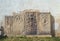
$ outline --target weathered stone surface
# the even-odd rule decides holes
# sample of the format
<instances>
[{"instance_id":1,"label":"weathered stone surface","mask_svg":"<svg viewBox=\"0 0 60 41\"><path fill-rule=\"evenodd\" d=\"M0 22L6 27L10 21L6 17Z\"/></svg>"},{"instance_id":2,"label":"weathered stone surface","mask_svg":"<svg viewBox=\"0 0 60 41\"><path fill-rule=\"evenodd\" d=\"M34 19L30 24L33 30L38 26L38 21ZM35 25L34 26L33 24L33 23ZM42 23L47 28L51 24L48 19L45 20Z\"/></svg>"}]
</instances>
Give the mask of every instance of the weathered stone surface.
<instances>
[{"instance_id":1,"label":"weathered stone surface","mask_svg":"<svg viewBox=\"0 0 60 41\"><path fill-rule=\"evenodd\" d=\"M52 17L51 19L52 14L51 16L50 12L41 12L37 10L38 11L34 10L25 10L23 11L18 14L16 14L12 16L6 16L5 19L5 34L9 35L7 36L12 35L51 35L51 27L52 29L51 21Z\"/></svg>"}]
</instances>

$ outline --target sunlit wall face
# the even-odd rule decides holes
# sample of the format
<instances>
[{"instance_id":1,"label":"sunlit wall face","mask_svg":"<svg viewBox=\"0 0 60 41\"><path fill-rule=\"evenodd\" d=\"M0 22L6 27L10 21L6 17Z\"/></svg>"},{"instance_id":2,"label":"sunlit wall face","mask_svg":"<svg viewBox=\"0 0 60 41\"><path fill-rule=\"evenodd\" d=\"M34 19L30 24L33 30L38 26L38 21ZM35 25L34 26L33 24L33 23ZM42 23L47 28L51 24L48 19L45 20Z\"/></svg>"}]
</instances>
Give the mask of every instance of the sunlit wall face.
<instances>
[{"instance_id":1,"label":"sunlit wall face","mask_svg":"<svg viewBox=\"0 0 60 41\"><path fill-rule=\"evenodd\" d=\"M39 9L41 11L50 11L51 13L51 14L56 18L54 19L59 18L60 14L59 15L60 11L60 0L0 0L0 20L2 20L3 19L5 15L12 15L12 12L18 12L25 9ZM57 25L56 24L56 26L57 26Z\"/></svg>"}]
</instances>

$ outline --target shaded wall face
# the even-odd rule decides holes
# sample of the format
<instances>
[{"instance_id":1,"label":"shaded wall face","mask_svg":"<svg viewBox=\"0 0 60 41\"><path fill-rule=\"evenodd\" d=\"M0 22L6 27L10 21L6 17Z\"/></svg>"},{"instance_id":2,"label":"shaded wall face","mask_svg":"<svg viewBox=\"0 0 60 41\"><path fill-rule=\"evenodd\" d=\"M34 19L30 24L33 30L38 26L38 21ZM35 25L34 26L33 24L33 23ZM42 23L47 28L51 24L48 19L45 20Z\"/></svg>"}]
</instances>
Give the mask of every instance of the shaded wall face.
<instances>
[{"instance_id":1,"label":"shaded wall face","mask_svg":"<svg viewBox=\"0 0 60 41\"><path fill-rule=\"evenodd\" d=\"M51 34L54 38L55 36L55 20L53 16L51 14Z\"/></svg>"},{"instance_id":2,"label":"shaded wall face","mask_svg":"<svg viewBox=\"0 0 60 41\"><path fill-rule=\"evenodd\" d=\"M24 26L25 24L25 34L28 35L36 35L37 33L37 26L36 22L37 24L36 18L36 14L33 12L27 12L25 15L25 21L24 19L25 23Z\"/></svg>"}]
</instances>

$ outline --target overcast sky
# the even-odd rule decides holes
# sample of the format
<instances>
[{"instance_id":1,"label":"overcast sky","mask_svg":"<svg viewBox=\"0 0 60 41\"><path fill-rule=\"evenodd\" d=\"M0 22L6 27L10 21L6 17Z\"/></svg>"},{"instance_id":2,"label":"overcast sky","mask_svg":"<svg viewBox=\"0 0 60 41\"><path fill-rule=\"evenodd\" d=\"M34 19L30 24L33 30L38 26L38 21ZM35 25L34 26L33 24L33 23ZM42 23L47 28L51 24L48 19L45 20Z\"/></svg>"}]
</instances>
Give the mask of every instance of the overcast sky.
<instances>
[{"instance_id":1,"label":"overcast sky","mask_svg":"<svg viewBox=\"0 0 60 41\"><path fill-rule=\"evenodd\" d=\"M2 20L5 15L12 15L12 12L17 12L21 11L25 9L37 9L41 11L50 11L51 13L51 14L56 18L54 19L59 18L60 14L60 0L0 0L0 20Z\"/></svg>"}]
</instances>

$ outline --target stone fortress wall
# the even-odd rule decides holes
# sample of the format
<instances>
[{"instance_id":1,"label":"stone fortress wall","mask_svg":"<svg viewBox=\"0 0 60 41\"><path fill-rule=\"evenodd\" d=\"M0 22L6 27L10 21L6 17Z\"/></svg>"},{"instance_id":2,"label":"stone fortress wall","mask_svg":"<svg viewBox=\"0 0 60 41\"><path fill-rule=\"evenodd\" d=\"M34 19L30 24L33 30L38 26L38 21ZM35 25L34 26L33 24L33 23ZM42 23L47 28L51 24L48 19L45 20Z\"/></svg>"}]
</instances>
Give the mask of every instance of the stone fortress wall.
<instances>
[{"instance_id":1,"label":"stone fortress wall","mask_svg":"<svg viewBox=\"0 0 60 41\"><path fill-rule=\"evenodd\" d=\"M5 16L5 23L4 28L5 34L9 36L12 35L50 35L51 36L55 34L53 33L54 31L53 25L54 21L54 19L50 12L41 12L38 10L25 10L23 11L22 11L18 14L13 14L13 16Z\"/></svg>"}]
</instances>

